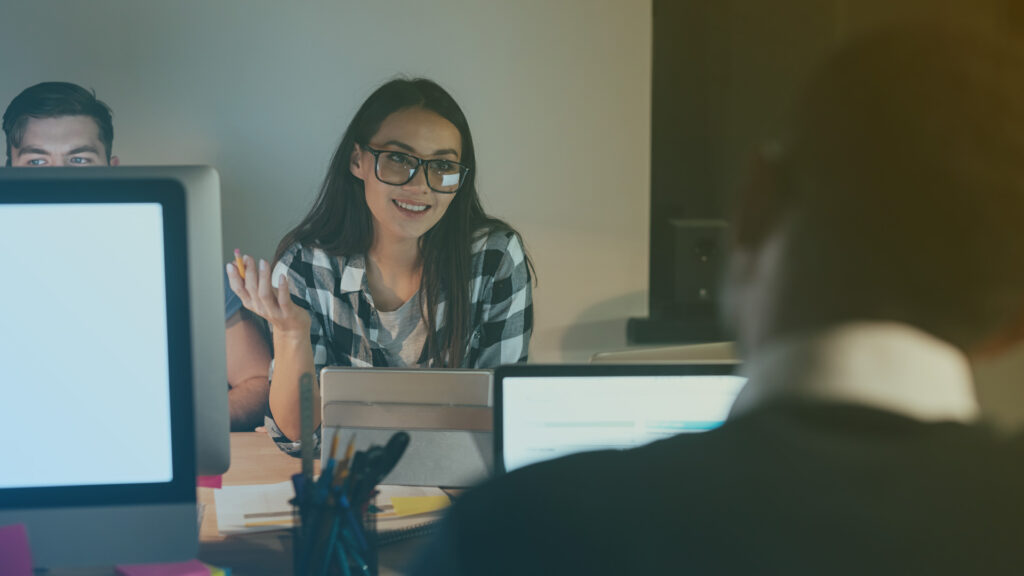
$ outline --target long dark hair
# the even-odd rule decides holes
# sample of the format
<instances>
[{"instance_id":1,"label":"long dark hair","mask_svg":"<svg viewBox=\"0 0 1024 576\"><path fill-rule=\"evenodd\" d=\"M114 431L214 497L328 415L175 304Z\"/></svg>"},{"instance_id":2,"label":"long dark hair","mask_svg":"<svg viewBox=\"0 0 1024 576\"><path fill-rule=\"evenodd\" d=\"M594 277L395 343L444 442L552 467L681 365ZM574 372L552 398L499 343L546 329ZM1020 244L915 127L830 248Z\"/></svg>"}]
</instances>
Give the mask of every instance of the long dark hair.
<instances>
[{"instance_id":1,"label":"long dark hair","mask_svg":"<svg viewBox=\"0 0 1024 576\"><path fill-rule=\"evenodd\" d=\"M473 141L466 117L454 99L439 85L427 79L395 79L378 88L362 105L350 123L334 155L319 194L311 210L299 225L286 234L278 246L275 261L294 243L317 247L334 256L349 256L368 253L374 236L372 215L366 202L363 181L354 176L349 168L355 144L367 145L388 116L403 109L420 108L434 112L454 124L463 139L460 162L470 167L470 172L440 221L419 239L423 270L420 289L426 303L424 312L428 328L427 356L433 366L457 367L461 365L471 329L471 245L479 232L511 232L512 228L502 221L488 216L481 206L475 184L476 165ZM437 309L443 293L447 298L442 325L437 327Z\"/></svg>"}]
</instances>

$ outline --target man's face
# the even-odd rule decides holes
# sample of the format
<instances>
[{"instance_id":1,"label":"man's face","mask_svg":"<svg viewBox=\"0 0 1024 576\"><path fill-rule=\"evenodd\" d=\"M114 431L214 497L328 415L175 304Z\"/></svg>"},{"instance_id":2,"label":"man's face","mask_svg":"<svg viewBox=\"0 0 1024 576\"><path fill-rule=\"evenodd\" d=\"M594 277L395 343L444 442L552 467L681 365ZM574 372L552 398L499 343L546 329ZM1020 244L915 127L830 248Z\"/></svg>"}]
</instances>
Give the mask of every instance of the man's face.
<instances>
[{"instance_id":1,"label":"man's face","mask_svg":"<svg viewBox=\"0 0 1024 576\"><path fill-rule=\"evenodd\" d=\"M31 118L27 121L23 138L19 147L11 147L10 154L11 166L31 167L90 166L108 166L107 152L99 137L99 127L91 117L75 115L50 118ZM117 166L119 162L117 157L110 157L109 165Z\"/></svg>"}]
</instances>

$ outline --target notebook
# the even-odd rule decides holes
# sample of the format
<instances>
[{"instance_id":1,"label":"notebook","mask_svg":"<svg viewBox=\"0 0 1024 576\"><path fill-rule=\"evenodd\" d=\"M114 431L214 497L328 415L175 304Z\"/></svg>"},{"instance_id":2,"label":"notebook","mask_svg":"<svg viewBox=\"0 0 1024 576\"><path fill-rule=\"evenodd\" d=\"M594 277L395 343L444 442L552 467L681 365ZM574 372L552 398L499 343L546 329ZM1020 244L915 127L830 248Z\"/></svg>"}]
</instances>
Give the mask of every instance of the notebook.
<instances>
[{"instance_id":1,"label":"notebook","mask_svg":"<svg viewBox=\"0 0 1024 576\"><path fill-rule=\"evenodd\" d=\"M736 374L737 364L627 365L525 365L501 366L494 373L494 449L496 472L500 474L542 461L579 452L603 449L628 449L681 433L704 432L722 424L746 379Z\"/></svg>"},{"instance_id":2,"label":"notebook","mask_svg":"<svg viewBox=\"0 0 1024 576\"><path fill-rule=\"evenodd\" d=\"M451 501L447 493L437 488L397 486L378 486L378 493L369 511L372 515L376 530L376 545L385 545L429 534L436 530L438 521L442 519Z\"/></svg>"}]
</instances>

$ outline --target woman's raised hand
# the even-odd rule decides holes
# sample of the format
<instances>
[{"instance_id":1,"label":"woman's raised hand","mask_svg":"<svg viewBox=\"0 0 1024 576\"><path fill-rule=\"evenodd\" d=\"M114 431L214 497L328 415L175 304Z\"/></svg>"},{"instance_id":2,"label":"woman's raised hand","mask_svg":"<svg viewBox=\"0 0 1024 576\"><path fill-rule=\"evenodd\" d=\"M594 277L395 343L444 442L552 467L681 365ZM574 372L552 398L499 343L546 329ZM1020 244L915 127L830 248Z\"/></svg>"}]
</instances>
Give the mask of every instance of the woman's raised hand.
<instances>
[{"instance_id":1,"label":"woman's raised hand","mask_svg":"<svg viewBox=\"0 0 1024 576\"><path fill-rule=\"evenodd\" d=\"M267 261L260 259L258 265L252 257L245 255L240 260L242 269L239 269L239 259L232 263L227 264L226 269L231 289L238 296L245 307L263 318L271 324L275 333L284 334L301 334L308 337L311 322L309 313L291 300L287 273L281 275L278 287L274 288L271 282L271 267Z\"/></svg>"}]
</instances>

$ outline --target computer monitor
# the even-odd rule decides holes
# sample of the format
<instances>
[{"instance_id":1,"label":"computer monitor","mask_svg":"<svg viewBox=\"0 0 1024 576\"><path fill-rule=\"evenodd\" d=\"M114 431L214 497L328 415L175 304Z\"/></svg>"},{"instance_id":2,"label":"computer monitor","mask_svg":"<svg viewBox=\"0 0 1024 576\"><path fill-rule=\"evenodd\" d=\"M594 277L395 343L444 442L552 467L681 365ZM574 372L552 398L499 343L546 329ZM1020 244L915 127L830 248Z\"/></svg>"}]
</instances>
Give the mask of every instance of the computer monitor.
<instances>
[{"instance_id":1,"label":"computer monitor","mask_svg":"<svg viewBox=\"0 0 1024 576\"><path fill-rule=\"evenodd\" d=\"M0 284L0 419L9 431L0 447L0 525L25 524L34 562L39 567L178 561L196 556L198 539L195 487L195 444L193 418L193 337L200 335L192 318L204 298L191 298L188 231L190 190L174 171L89 172L70 169L43 172L25 169L0 169L0 258L7 272Z\"/></svg>"},{"instance_id":2,"label":"computer monitor","mask_svg":"<svg viewBox=\"0 0 1024 576\"><path fill-rule=\"evenodd\" d=\"M230 463L230 417L228 408L226 375L223 271L225 259L222 248L220 190L219 177L215 169L208 166L149 166L145 167L47 168L22 168L0 169L0 191L27 189L72 195L80 194L83 201L111 186L124 190L145 192L150 186L170 181L184 192L188 263L187 271L190 305L191 356L193 360L194 407L197 471L201 475L216 475L226 471ZM105 283L118 292L132 291L138 275L132 267L126 267L115 274L100 277L90 268L84 269L80 281L92 280ZM56 229L50 229L52 236L68 244L80 241ZM39 262L53 263L40 254ZM61 338L52 343L59 349Z\"/></svg>"},{"instance_id":3,"label":"computer monitor","mask_svg":"<svg viewBox=\"0 0 1024 576\"><path fill-rule=\"evenodd\" d=\"M735 374L736 364L700 364L665 365L519 365L498 367L494 376L495 412L495 459L498 473L508 472L531 464L575 453L603 449L629 449L681 433L704 432L722 424L746 379Z\"/></svg>"}]
</instances>

